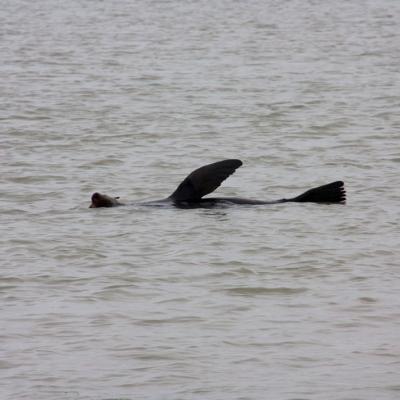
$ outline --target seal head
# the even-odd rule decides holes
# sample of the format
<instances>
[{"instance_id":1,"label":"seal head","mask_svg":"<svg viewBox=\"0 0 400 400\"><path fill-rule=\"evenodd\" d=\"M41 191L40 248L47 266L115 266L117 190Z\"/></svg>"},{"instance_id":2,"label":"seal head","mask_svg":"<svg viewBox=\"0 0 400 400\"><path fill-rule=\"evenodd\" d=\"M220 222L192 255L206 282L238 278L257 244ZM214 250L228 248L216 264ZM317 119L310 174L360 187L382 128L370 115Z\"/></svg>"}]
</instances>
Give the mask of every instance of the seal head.
<instances>
[{"instance_id":1,"label":"seal head","mask_svg":"<svg viewBox=\"0 0 400 400\"><path fill-rule=\"evenodd\" d=\"M107 195L101 194L97 192L93 194L91 198L92 202L89 208L111 207L117 206L123 204L118 201L119 197L111 197Z\"/></svg>"}]
</instances>

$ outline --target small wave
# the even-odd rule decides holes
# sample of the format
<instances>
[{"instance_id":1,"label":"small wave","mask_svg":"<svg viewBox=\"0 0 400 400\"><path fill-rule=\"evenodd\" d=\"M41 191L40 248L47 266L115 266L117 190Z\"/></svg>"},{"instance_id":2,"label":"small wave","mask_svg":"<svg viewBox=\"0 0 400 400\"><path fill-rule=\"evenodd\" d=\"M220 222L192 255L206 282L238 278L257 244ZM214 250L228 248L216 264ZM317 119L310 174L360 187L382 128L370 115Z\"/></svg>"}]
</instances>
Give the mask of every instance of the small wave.
<instances>
[{"instance_id":1,"label":"small wave","mask_svg":"<svg viewBox=\"0 0 400 400\"><path fill-rule=\"evenodd\" d=\"M251 296L252 295L281 295L279 294L287 295L303 293L308 290L305 288L295 288L279 287L275 288L257 287L238 287L234 288L225 289L225 292L235 295Z\"/></svg>"},{"instance_id":2,"label":"small wave","mask_svg":"<svg viewBox=\"0 0 400 400\"><path fill-rule=\"evenodd\" d=\"M65 176L57 175L41 175L39 176L33 175L29 176L13 177L8 178L8 181L13 183L22 184L33 184L42 182L46 182L50 180L53 181L66 181L66 180Z\"/></svg>"},{"instance_id":3,"label":"small wave","mask_svg":"<svg viewBox=\"0 0 400 400\"><path fill-rule=\"evenodd\" d=\"M193 316L189 316L187 317L176 317L172 318L156 319L145 319L138 321L138 324L143 325L157 325L170 324L183 323L198 322L202 322L203 320L204 319L197 317Z\"/></svg>"}]
</instances>

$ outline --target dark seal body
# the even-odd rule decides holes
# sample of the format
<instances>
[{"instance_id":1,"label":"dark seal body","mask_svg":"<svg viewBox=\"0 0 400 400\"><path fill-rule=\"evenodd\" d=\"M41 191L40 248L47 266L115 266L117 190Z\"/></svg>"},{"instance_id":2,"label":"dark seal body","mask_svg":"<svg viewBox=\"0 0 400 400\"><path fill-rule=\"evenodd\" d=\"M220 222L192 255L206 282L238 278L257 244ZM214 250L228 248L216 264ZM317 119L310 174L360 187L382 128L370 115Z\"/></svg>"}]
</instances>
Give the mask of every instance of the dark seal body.
<instances>
[{"instance_id":1,"label":"dark seal body","mask_svg":"<svg viewBox=\"0 0 400 400\"><path fill-rule=\"evenodd\" d=\"M177 188L168 198L156 201L137 203L137 205L150 206L174 206L180 208L208 208L220 205L229 205L233 204L242 205L256 205L275 204L291 202L307 202L331 204L345 204L346 196L343 181L337 181L311 189L294 198L273 201L255 200L243 198L227 197L217 197L213 198L203 197L213 192L224 180L235 172L242 164L241 160L233 159L229 159L206 165L197 169L191 173L179 184ZM124 205L118 201L119 197L113 197L95 192L92 196L92 203L89 208L110 207Z\"/></svg>"}]
</instances>

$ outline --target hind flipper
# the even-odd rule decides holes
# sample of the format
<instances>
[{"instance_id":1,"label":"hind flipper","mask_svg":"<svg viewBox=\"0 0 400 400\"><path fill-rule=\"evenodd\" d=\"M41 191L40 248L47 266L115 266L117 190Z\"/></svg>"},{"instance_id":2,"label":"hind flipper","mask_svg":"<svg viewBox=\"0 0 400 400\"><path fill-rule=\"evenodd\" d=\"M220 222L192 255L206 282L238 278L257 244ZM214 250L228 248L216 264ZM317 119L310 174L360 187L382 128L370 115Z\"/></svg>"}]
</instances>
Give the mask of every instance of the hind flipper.
<instances>
[{"instance_id":1,"label":"hind flipper","mask_svg":"<svg viewBox=\"0 0 400 400\"><path fill-rule=\"evenodd\" d=\"M345 204L346 200L346 192L344 188L344 181L337 181L319 187L313 188L294 198L287 201L296 202L304 202L327 203L336 203Z\"/></svg>"}]
</instances>

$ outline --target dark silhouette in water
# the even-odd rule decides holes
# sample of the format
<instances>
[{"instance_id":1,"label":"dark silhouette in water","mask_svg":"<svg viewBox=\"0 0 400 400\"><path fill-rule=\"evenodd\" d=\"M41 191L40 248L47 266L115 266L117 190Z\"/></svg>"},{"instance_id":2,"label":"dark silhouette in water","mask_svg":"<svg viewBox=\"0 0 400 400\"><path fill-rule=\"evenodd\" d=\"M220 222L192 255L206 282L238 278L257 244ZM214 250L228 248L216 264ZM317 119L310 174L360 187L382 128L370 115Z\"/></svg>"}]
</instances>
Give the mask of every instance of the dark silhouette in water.
<instances>
[{"instance_id":1,"label":"dark silhouette in water","mask_svg":"<svg viewBox=\"0 0 400 400\"><path fill-rule=\"evenodd\" d=\"M220 186L222 182L232 174L242 165L242 161L235 159L229 159L207 165L197 169L188 175L168 198L161 200L137 204L159 206L169 204L181 208L189 208L210 207L221 204L237 204L252 205L273 204L291 202L307 202L331 204L345 204L346 196L343 181L337 181L318 187L309 190L296 197L289 199L282 199L274 201L250 200L252 199L223 197L211 198L203 197L211 193ZM92 196L92 203L89 208L110 207L124 205L118 201L119 197L112 197L95 192Z\"/></svg>"}]
</instances>

